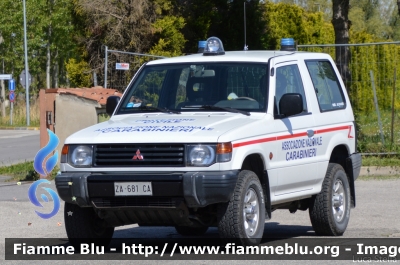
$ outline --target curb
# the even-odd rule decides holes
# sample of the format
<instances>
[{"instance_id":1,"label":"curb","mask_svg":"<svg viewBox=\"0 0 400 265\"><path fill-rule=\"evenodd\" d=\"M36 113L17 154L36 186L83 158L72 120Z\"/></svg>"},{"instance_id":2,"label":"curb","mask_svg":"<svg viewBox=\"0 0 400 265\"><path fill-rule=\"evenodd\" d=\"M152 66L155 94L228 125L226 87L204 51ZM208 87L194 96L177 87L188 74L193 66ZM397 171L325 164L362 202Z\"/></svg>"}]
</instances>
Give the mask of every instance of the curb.
<instances>
[{"instance_id":1,"label":"curb","mask_svg":"<svg viewBox=\"0 0 400 265\"><path fill-rule=\"evenodd\" d=\"M8 182L0 182L0 188L2 187L15 186L20 186L30 184L31 184L35 181L22 181L21 180L20 185L18 185L18 182L12 181Z\"/></svg>"},{"instance_id":2,"label":"curb","mask_svg":"<svg viewBox=\"0 0 400 265\"><path fill-rule=\"evenodd\" d=\"M37 127L0 127L0 130L39 130L39 128Z\"/></svg>"}]
</instances>

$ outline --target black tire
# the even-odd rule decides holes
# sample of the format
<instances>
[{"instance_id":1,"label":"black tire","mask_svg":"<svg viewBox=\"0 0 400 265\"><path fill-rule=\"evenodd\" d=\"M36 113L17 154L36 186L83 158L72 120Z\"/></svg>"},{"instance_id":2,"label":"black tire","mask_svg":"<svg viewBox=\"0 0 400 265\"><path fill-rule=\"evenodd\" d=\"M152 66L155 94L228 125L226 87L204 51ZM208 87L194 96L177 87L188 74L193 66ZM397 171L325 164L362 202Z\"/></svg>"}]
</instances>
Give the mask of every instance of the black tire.
<instances>
[{"instance_id":1,"label":"black tire","mask_svg":"<svg viewBox=\"0 0 400 265\"><path fill-rule=\"evenodd\" d=\"M98 217L93 208L89 207L82 208L75 204L65 203L64 210L64 218L66 230L67 235L71 245L75 247L75 251L80 248L80 244L85 243L93 243L98 246L108 246L112 238L114 231L114 227L109 227L106 222Z\"/></svg>"},{"instance_id":2,"label":"black tire","mask_svg":"<svg viewBox=\"0 0 400 265\"><path fill-rule=\"evenodd\" d=\"M220 237L224 239L224 241L237 242L242 245L258 245L263 237L265 220L265 202L262 187L258 178L254 172L246 170L242 170L239 174L235 189L229 202L227 203L220 204L218 210L218 226Z\"/></svg>"},{"instance_id":3,"label":"black tire","mask_svg":"<svg viewBox=\"0 0 400 265\"><path fill-rule=\"evenodd\" d=\"M314 230L317 235L326 236L338 236L343 235L347 227L350 216L350 201L351 201L349 184L347 176L342 166L334 163L329 163L329 164L325 178L323 182L322 189L320 193L312 197L309 210L310 219Z\"/></svg>"},{"instance_id":4,"label":"black tire","mask_svg":"<svg viewBox=\"0 0 400 265\"><path fill-rule=\"evenodd\" d=\"M179 226L175 226L176 231L181 235L186 236L200 236L204 234L205 234L208 229L208 227L207 226L201 227L195 227Z\"/></svg>"}]
</instances>

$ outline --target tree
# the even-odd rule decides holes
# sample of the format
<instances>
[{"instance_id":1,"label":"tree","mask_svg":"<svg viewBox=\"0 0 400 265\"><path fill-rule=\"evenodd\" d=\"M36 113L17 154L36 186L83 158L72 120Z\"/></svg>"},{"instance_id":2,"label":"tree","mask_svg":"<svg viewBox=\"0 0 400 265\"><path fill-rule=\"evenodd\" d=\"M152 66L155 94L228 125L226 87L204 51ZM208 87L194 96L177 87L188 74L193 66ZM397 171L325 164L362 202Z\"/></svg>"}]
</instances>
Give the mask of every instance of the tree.
<instances>
[{"instance_id":1,"label":"tree","mask_svg":"<svg viewBox=\"0 0 400 265\"><path fill-rule=\"evenodd\" d=\"M392 30L392 34L391 38L394 40L400 40L400 6L398 6L398 10L394 10L392 13L392 15L389 24Z\"/></svg>"},{"instance_id":2,"label":"tree","mask_svg":"<svg viewBox=\"0 0 400 265\"><path fill-rule=\"evenodd\" d=\"M332 16L332 4L331 0L282 0L278 2L280 2L284 3L295 4L305 9L306 11L311 12L320 12L324 13L324 19L329 20Z\"/></svg>"},{"instance_id":3,"label":"tree","mask_svg":"<svg viewBox=\"0 0 400 265\"><path fill-rule=\"evenodd\" d=\"M170 57L182 55L182 53L186 41L183 35L180 31L184 26L184 19L181 17L170 16L166 16L161 19L157 20L153 25L158 39L157 43L150 49L149 53L156 55Z\"/></svg>"},{"instance_id":4,"label":"tree","mask_svg":"<svg viewBox=\"0 0 400 265\"><path fill-rule=\"evenodd\" d=\"M345 45L349 43L349 33L351 22L348 17L349 11L349 0L332 0L332 12L333 10L332 23L334 28L335 36L335 44ZM349 46L336 46L336 63L342 78L344 82L348 84L351 80L351 75L349 67L351 56Z\"/></svg>"},{"instance_id":5,"label":"tree","mask_svg":"<svg viewBox=\"0 0 400 265\"><path fill-rule=\"evenodd\" d=\"M186 53L196 53L198 49L198 41L205 40L211 36L215 36L221 39L226 50L243 50L244 46L244 3L246 3L246 41L249 48L253 50L262 48L261 36L265 31L265 23L263 20L263 11L264 5L258 0L175 0L180 7L179 11L185 19L186 23L183 29L184 36L188 40L185 49Z\"/></svg>"},{"instance_id":6,"label":"tree","mask_svg":"<svg viewBox=\"0 0 400 265\"><path fill-rule=\"evenodd\" d=\"M181 55L186 41L181 31L185 24L185 20L180 14L180 9L177 0L116 0L111 2L102 0L74 0L76 20L80 25L83 20L84 27L80 28L79 42L83 48L86 56L84 58L89 64L93 72L100 73L98 76L101 78L105 66L104 51L105 46L112 50L146 54L148 53L156 55L167 56L174 56ZM108 67L110 74L107 78L107 83L116 88L120 88L125 87L133 75L136 69L146 60L151 59L147 57L129 55L116 52L107 53L108 59ZM127 62L131 63L130 70L123 73L112 71L109 66L115 62ZM78 57L76 61L81 61Z\"/></svg>"},{"instance_id":7,"label":"tree","mask_svg":"<svg viewBox=\"0 0 400 265\"><path fill-rule=\"evenodd\" d=\"M152 23L156 20L155 11L150 1L146 0L118 0L114 1L92 0L79 0L76 4L76 11L81 13L86 19L86 26L87 32L84 39L87 51L91 51L99 45L98 41L102 41L106 45L112 46L114 49L118 49L128 51L142 52L148 49L150 45L149 35L151 35Z\"/></svg>"},{"instance_id":8,"label":"tree","mask_svg":"<svg viewBox=\"0 0 400 265\"><path fill-rule=\"evenodd\" d=\"M47 76L44 73L47 65L48 69L52 69L52 81L53 85L59 83L59 80L65 80L65 71L63 71L63 61L74 55L76 48L76 44L72 36L74 33L74 28L72 24L71 7L71 0L40 0L32 1L26 0L26 6L27 28L28 52L29 70L33 78L32 84L30 90L32 94L36 94L39 88L47 86L45 81ZM24 68L23 31L22 23L23 19L22 5L21 1L3 0L0 3L0 10L5 10L7 14L0 17L0 32L4 39L4 43L0 47L0 52L4 61L5 71L18 76ZM22 90L19 85L17 89ZM52 58L49 54L53 54Z\"/></svg>"},{"instance_id":9,"label":"tree","mask_svg":"<svg viewBox=\"0 0 400 265\"><path fill-rule=\"evenodd\" d=\"M351 20L351 25L352 31L358 32L362 32L364 31L377 37L383 39L388 39L392 37L392 29L390 25L390 21L392 17L393 4L376 0L350 0L350 4L351 8L349 11L349 17Z\"/></svg>"},{"instance_id":10,"label":"tree","mask_svg":"<svg viewBox=\"0 0 400 265\"><path fill-rule=\"evenodd\" d=\"M185 25L185 19L181 16L176 4L169 0L155 0L155 10L157 17L156 21L152 25L153 30L154 34L153 35L154 43L149 52L151 54L162 56L170 57L182 55L185 46L186 40L182 32L182 30Z\"/></svg>"},{"instance_id":11,"label":"tree","mask_svg":"<svg viewBox=\"0 0 400 265\"><path fill-rule=\"evenodd\" d=\"M142 53L148 53L155 41L154 36L157 30L153 27L158 17L157 12L165 8L168 1L158 0L117 0L113 1L95 0L74 0L76 21L79 23L83 22L85 26L81 28L78 40L84 52L84 58L89 64L93 72L97 72L101 79L104 67L104 47L107 46L111 49L129 52ZM127 80L122 80L124 86ZM109 81L114 83L114 80Z\"/></svg>"},{"instance_id":12,"label":"tree","mask_svg":"<svg viewBox=\"0 0 400 265\"><path fill-rule=\"evenodd\" d=\"M399 17L400 15L400 0L397 0L398 11Z\"/></svg>"},{"instance_id":13,"label":"tree","mask_svg":"<svg viewBox=\"0 0 400 265\"><path fill-rule=\"evenodd\" d=\"M263 18L264 6L259 0L232 0L228 6L227 15L222 22L219 28L221 37L226 39L226 45L228 49L237 50L244 50L245 38L244 34L246 30L246 45L252 50L258 50L263 48L261 40L261 36L265 33L265 22ZM244 27L244 10L246 13L246 29Z\"/></svg>"},{"instance_id":14,"label":"tree","mask_svg":"<svg viewBox=\"0 0 400 265\"><path fill-rule=\"evenodd\" d=\"M69 59L65 66L66 67L68 79L70 80L72 87L90 87L91 85L91 81L90 68L87 62L83 61L77 62L74 58L70 58L72 59Z\"/></svg>"},{"instance_id":15,"label":"tree","mask_svg":"<svg viewBox=\"0 0 400 265\"><path fill-rule=\"evenodd\" d=\"M265 2L265 11L264 18L268 27L262 38L264 49L280 49L280 39L290 37L295 39L298 44L321 44L332 43L334 40L334 34L332 25L324 20L322 12L308 12L303 8L297 5L282 3L275 4L271 2Z\"/></svg>"}]
</instances>

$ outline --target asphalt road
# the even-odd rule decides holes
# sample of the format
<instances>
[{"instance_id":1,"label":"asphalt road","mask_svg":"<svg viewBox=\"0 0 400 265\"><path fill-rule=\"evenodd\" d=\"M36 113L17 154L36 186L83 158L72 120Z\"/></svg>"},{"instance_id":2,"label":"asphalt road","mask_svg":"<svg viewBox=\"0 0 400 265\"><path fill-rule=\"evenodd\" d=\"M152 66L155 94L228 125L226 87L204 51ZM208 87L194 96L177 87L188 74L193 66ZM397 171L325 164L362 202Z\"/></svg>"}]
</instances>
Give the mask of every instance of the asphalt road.
<instances>
[{"instance_id":1,"label":"asphalt road","mask_svg":"<svg viewBox=\"0 0 400 265\"><path fill-rule=\"evenodd\" d=\"M357 207L351 210L351 217L347 230L341 239L370 238L380 238L395 237L400 238L400 194L398 190L400 186L400 180L356 180ZM17 185L9 183L0 187L0 264L27 264L29 262L13 261L4 261L4 246L5 238L66 238L63 211L63 203L58 214L47 220L41 218L36 215L35 210L43 212L50 211L45 204L43 209L39 209L30 203L27 193L30 184ZM308 212L299 211L293 215L285 210L279 210L272 213L272 220L266 222L264 237L311 238L316 237L309 220ZM163 227L139 227L135 225L119 227L114 234L114 238L164 238L168 239L180 237L173 228ZM267 264L321 264L321 261L244 261L237 260L235 261L163 261L163 264ZM112 264L116 262L109 261L33 261L28 264ZM216 228L210 228L204 237L209 238L218 237L218 232ZM352 261L323 261L323 263L342 264L354 263ZM141 264L159 264L160 261L136 261ZM128 261L116 261L119 263L128 264ZM50 187L54 189L54 183Z\"/></svg>"},{"instance_id":2,"label":"asphalt road","mask_svg":"<svg viewBox=\"0 0 400 265\"><path fill-rule=\"evenodd\" d=\"M29 161L33 161L36 154L40 148L40 137L39 130L0 130L0 166L5 166L22 162Z\"/></svg>"}]
</instances>

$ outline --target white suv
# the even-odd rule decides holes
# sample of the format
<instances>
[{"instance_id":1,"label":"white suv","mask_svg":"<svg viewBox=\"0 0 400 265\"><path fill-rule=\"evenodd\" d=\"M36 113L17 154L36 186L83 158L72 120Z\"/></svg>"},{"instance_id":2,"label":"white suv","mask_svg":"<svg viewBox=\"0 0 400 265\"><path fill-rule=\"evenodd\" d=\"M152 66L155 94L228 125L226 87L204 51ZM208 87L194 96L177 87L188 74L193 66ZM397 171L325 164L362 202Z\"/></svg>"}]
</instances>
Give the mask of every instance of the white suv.
<instances>
[{"instance_id":1,"label":"white suv","mask_svg":"<svg viewBox=\"0 0 400 265\"><path fill-rule=\"evenodd\" d=\"M174 226L179 234L192 236L204 234L210 226L217 226L221 237L238 240L245 245L258 244L263 236L265 220L271 219L273 210L286 209L293 213L297 210L308 210L313 228L318 235L341 235L345 232L350 216L350 208L355 206L355 193L354 182L359 175L361 156L357 152L356 128L349 98L334 62L328 54L318 53L296 52L289 46L288 51L245 51L225 52L219 38L212 37L208 40L204 53L153 61L142 66L121 97L112 96L107 99L107 111L111 116L110 120L79 131L66 139L61 158L61 174L55 178L58 193L65 202L65 222L67 234L71 242L78 238L105 239L107 243L113 237L114 227L136 223L142 226Z\"/></svg>"}]
</instances>

